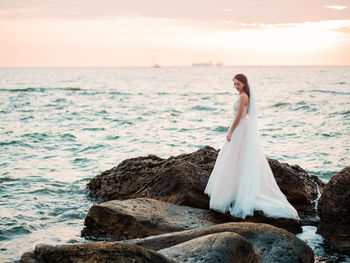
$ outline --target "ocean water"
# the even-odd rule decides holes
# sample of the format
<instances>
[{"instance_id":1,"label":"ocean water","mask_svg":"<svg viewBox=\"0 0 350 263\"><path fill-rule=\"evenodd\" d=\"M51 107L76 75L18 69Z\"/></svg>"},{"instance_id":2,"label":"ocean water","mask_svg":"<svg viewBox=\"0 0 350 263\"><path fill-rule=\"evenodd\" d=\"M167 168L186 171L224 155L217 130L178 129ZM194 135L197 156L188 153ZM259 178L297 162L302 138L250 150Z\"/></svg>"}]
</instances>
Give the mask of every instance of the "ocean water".
<instances>
[{"instance_id":1,"label":"ocean water","mask_svg":"<svg viewBox=\"0 0 350 263\"><path fill-rule=\"evenodd\" d=\"M57 244L87 242L80 235L85 216L95 200L89 198L85 186L90 178L128 158L152 154L165 158L174 155L192 152L206 145L220 149L233 117L233 103L238 97L238 93L233 87L232 78L235 73L245 73L250 80L256 96L261 144L267 157L291 164L296 164L327 182L333 173L337 172L350 163L350 67L185 67L149 68L0 68L0 262L16 262L24 252L34 249L35 245L41 243ZM298 236L311 246L317 256L325 255L329 262L346 262L349 258L328 250L321 236L315 234L315 227L304 227L304 233Z\"/></svg>"}]
</instances>

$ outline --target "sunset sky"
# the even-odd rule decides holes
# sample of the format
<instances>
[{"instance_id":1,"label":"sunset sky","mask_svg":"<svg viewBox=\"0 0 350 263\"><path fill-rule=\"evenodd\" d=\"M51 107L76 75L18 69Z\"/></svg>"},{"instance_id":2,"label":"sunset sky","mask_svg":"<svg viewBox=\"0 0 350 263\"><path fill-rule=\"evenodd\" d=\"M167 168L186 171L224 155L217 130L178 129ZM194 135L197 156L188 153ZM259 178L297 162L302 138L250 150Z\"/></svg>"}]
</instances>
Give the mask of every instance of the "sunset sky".
<instances>
[{"instance_id":1,"label":"sunset sky","mask_svg":"<svg viewBox=\"0 0 350 263\"><path fill-rule=\"evenodd\" d=\"M162 66L188 66L195 62L222 62L226 65L350 65L350 0L266 0L262 1L254 0L237 1L229 0L131 0L127 1L115 0L21 0L0 0L0 67L86 66L150 66L154 60Z\"/></svg>"}]
</instances>

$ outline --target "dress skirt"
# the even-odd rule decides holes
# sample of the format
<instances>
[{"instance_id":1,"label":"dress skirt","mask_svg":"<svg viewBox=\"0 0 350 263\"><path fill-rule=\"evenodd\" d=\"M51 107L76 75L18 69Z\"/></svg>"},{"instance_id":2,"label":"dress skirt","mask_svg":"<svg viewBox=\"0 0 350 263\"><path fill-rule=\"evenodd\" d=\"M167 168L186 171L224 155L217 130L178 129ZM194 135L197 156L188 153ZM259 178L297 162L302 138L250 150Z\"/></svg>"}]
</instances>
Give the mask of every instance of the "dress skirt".
<instances>
[{"instance_id":1,"label":"dress skirt","mask_svg":"<svg viewBox=\"0 0 350 263\"><path fill-rule=\"evenodd\" d=\"M265 215L271 217L298 218L298 214L294 207L288 202L286 197L279 189L267 160L265 156L262 152L259 145L254 150L258 151L259 162L254 162L249 165L258 165L255 174L247 173L242 168L243 160L244 156L248 156L244 152L247 141L247 136L248 122L247 118L242 118L236 127L232 134L230 142L225 138L223 145L217 156L216 162L210 176L204 192L210 197L210 208L224 213L229 211L232 216L244 218L248 215L253 215L254 210L262 210Z\"/></svg>"}]
</instances>

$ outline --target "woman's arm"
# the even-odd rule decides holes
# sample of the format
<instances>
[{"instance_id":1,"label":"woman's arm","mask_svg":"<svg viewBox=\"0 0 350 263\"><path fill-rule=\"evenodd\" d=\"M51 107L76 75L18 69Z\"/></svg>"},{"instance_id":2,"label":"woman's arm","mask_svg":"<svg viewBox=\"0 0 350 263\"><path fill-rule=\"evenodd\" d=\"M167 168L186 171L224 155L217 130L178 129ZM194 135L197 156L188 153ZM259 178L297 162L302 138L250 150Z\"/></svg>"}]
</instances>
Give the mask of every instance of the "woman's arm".
<instances>
[{"instance_id":1,"label":"woman's arm","mask_svg":"<svg viewBox=\"0 0 350 263\"><path fill-rule=\"evenodd\" d=\"M230 128L228 133L227 136L227 140L230 141L232 134L234 130L237 126L239 122L241 119L243 112L245 104L247 101L248 100L247 95L243 94L241 94L239 98L239 104L236 116L234 121Z\"/></svg>"}]
</instances>

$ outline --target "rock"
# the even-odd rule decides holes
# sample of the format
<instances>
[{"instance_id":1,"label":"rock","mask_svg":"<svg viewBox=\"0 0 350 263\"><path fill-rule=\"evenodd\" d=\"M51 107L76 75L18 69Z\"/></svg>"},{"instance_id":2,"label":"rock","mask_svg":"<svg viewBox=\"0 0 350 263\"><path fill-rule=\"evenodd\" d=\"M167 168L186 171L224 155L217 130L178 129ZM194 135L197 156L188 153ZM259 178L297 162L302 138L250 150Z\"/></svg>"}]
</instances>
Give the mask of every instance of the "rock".
<instances>
[{"instance_id":1,"label":"rock","mask_svg":"<svg viewBox=\"0 0 350 263\"><path fill-rule=\"evenodd\" d=\"M327 239L337 250L350 255L350 166L344 168L339 172L333 175L330 180L326 185L319 202L318 208L320 216L320 223L318 227L317 232Z\"/></svg>"},{"instance_id":2,"label":"rock","mask_svg":"<svg viewBox=\"0 0 350 263\"><path fill-rule=\"evenodd\" d=\"M220 213L209 210L176 205L152 199L139 198L137 199L130 199L122 201L114 200L92 206L87 215L84 223L86 227L82 230L81 235L90 238L108 238L118 240L125 238L143 237L196 228L200 228L222 223L242 220L233 217L227 214ZM257 222L266 222L285 228L294 233L298 233L302 231L300 222L292 219L281 219L269 218L257 215L257 216L245 219Z\"/></svg>"},{"instance_id":3,"label":"rock","mask_svg":"<svg viewBox=\"0 0 350 263\"><path fill-rule=\"evenodd\" d=\"M177 262L189 262L214 263L219 262L228 263L232 262L239 263L253 263L258 262L258 256L255 254L253 245L248 241L239 235L232 232L223 232L202 236L171 247L160 250L158 252L171 259Z\"/></svg>"},{"instance_id":4,"label":"rock","mask_svg":"<svg viewBox=\"0 0 350 263\"><path fill-rule=\"evenodd\" d=\"M319 217L317 212L315 199L316 201L321 194L324 187L324 183L316 176L310 175L304 170L300 166L296 165L291 166L286 163L280 163L279 161L272 159L268 159L269 164L274 175L277 183L282 192L285 194L288 200L297 210L302 222L302 225L317 225L319 221Z\"/></svg>"},{"instance_id":5,"label":"rock","mask_svg":"<svg viewBox=\"0 0 350 263\"><path fill-rule=\"evenodd\" d=\"M90 190L90 194L96 198L106 201L118 199L123 200L133 198L151 198L176 204L198 208L209 209L209 198L204 192L206 184L215 163L218 151L209 146L207 146L189 154L184 154L166 159L160 158L154 155L128 159L121 162L118 166L104 172L91 179L87 185ZM280 163L276 160L268 159L270 165L279 186L291 204L297 209L303 225L308 224L316 225L319 220L314 201L318 195L318 188L321 193L324 185L316 176L311 176L305 171L297 165L293 166L284 163Z\"/></svg>"},{"instance_id":6,"label":"rock","mask_svg":"<svg viewBox=\"0 0 350 263\"><path fill-rule=\"evenodd\" d=\"M159 234L209 226L219 223L228 222L231 220L230 216L220 213L213 213L212 211L184 206L180 206L152 199L140 198L135 199L130 199L122 201L114 200L92 206L87 215L84 223L86 227L82 231L82 236L89 236L103 238L112 238L116 239L142 237Z\"/></svg>"},{"instance_id":7,"label":"rock","mask_svg":"<svg viewBox=\"0 0 350 263\"><path fill-rule=\"evenodd\" d=\"M77 263L94 263L96 262L101 263L106 262L131 263L176 263L157 252L131 244L112 242L89 242L91 243L60 245L55 246L44 244L38 244L33 252L26 252L21 256L20 263L39 263L43 262L58 263L72 262Z\"/></svg>"},{"instance_id":8,"label":"rock","mask_svg":"<svg viewBox=\"0 0 350 263\"><path fill-rule=\"evenodd\" d=\"M283 262L294 263L292 262L305 263L314 262L314 254L310 247L304 242L288 231L269 225L265 224L247 223L247 222L242 223L233 222L229 223L221 224L199 229L194 229L148 237L140 239L141 238L122 241L129 243L134 244L161 252L165 249L170 248L196 238L216 233L233 232L241 236L252 244L256 253L260 259L260 262Z\"/></svg>"},{"instance_id":9,"label":"rock","mask_svg":"<svg viewBox=\"0 0 350 263\"><path fill-rule=\"evenodd\" d=\"M269 224L287 230L292 233L296 234L302 232L302 224L300 220L298 220L287 218L278 218L268 217L264 216L263 212L261 211L254 211L254 215L252 216L247 216L245 219L233 217L232 218L231 222L243 222L262 223Z\"/></svg>"},{"instance_id":10,"label":"rock","mask_svg":"<svg viewBox=\"0 0 350 263\"><path fill-rule=\"evenodd\" d=\"M184 154L166 159L160 158L154 155L149 155L145 157L133 158L122 161L118 166L106 171L90 180L87 186L90 190L91 195L99 199L106 201L118 199L143 198L141 197L152 198L177 204L201 208L208 208L209 197L203 192L217 156L217 150L207 146L197 151L189 154Z\"/></svg>"}]
</instances>

